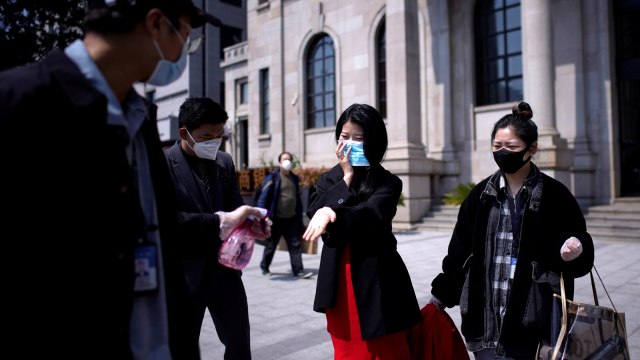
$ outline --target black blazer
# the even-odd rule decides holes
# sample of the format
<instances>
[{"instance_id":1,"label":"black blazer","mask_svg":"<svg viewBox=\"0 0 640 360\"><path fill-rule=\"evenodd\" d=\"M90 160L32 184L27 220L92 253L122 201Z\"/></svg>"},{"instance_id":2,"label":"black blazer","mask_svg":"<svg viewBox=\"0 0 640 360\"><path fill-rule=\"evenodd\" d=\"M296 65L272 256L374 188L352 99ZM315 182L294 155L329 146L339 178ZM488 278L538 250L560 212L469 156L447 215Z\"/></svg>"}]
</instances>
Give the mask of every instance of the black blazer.
<instances>
[{"instance_id":1,"label":"black blazer","mask_svg":"<svg viewBox=\"0 0 640 360\"><path fill-rule=\"evenodd\" d=\"M212 170L210 176L212 180L211 189L207 191L192 170L184 152L180 149L180 139L175 144L165 150L166 159L173 179L179 205L178 220L180 224L180 253L187 277L190 290L194 291L199 284L204 270L207 263L224 271L238 271L221 266L217 261L217 256L221 241L219 235L219 217L213 213L219 211L229 212L245 204L240 193L234 164L230 154L218 150L215 161L198 159L209 163Z\"/></svg>"},{"instance_id":2,"label":"black blazer","mask_svg":"<svg viewBox=\"0 0 640 360\"><path fill-rule=\"evenodd\" d=\"M316 211L326 205L336 211L337 221L328 225L327 234L323 235L323 244L314 304L314 311L325 312L325 308L335 306L337 285L338 268L343 250L346 244L350 244L352 279L360 322L362 339L369 339L411 328L421 320L420 310L407 268L397 251L397 241L392 231L392 220L395 215L402 188L401 179L379 166L372 169L376 175L376 186L372 194L365 200L359 199L353 190L347 188L341 167L337 165L321 176L316 184L316 191L312 194L307 215L311 219Z\"/></svg>"},{"instance_id":3,"label":"black blazer","mask_svg":"<svg viewBox=\"0 0 640 360\"><path fill-rule=\"evenodd\" d=\"M55 50L44 61L0 73L0 130L5 148L3 159L3 174L0 178L0 232L3 246L0 275L3 291L3 306L0 310L0 326L5 334L0 353L19 353L26 357L36 357L41 351L46 357L124 359L132 358L129 347L129 324L133 300L133 246L145 230L139 198L125 150L128 140L124 127L107 125L106 98L93 87L61 50ZM169 318L169 333L173 358L199 359L198 345L185 337L189 309L186 284L176 253L175 194L163 155L157 129L155 105L148 104L148 116L141 128L148 153L158 213ZM37 347L33 345L34 328L40 334Z\"/></svg>"}]
</instances>

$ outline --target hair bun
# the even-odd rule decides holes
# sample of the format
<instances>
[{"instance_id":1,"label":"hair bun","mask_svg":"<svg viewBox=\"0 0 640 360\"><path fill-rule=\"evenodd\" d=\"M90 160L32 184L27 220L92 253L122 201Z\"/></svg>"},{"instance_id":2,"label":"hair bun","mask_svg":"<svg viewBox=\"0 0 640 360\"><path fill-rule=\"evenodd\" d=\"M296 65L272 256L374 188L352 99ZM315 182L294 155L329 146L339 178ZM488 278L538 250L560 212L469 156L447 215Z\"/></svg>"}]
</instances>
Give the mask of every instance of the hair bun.
<instances>
[{"instance_id":1,"label":"hair bun","mask_svg":"<svg viewBox=\"0 0 640 360\"><path fill-rule=\"evenodd\" d=\"M525 102L520 102L520 103L516 105L512 108L512 112L514 115L521 116L527 119L531 119L533 115L533 114L532 110L529 104Z\"/></svg>"}]
</instances>

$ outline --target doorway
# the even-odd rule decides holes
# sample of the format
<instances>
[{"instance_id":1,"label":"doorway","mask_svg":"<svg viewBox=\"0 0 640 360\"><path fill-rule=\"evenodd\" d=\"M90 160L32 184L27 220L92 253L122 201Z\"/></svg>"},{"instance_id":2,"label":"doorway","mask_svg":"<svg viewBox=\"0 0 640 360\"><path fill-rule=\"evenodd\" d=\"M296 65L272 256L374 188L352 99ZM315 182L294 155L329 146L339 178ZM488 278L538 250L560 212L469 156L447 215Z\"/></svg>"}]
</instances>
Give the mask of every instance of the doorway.
<instances>
[{"instance_id":1,"label":"doorway","mask_svg":"<svg viewBox=\"0 0 640 360\"><path fill-rule=\"evenodd\" d=\"M620 185L620 197L640 196L640 0L615 0L614 5L617 91L618 97L620 169L621 178Z\"/></svg>"},{"instance_id":2,"label":"doorway","mask_svg":"<svg viewBox=\"0 0 640 360\"><path fill-rule=\"evenodd\" d=\"M249 164L248 133L248 118L239 118L237 126L237 132L238 136L236 137L237 141L237 148L238 154L237 165L241 169L247 169Z\"/></svg>"}]
</instances>

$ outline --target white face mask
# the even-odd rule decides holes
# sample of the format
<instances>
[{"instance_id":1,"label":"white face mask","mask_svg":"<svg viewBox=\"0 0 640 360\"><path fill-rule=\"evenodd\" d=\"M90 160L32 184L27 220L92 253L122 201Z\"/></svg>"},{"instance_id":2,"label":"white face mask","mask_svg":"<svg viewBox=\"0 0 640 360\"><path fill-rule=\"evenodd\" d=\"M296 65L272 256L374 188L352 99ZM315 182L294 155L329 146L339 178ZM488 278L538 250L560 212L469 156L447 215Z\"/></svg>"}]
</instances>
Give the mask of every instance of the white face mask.
<instances>
[{"instance_id":1,"label":"white face mask","mask_svg":"<svg viewBox=\"0 0 640 360\"><path fill-rule=\"evenodd\" d=\"M154 71L146 82L151 85L160 86L168 85L178 79L182 74L186 68L187 63L188 41L184 41L182 37L176 29L169 23L179 38L183 45L182 47L182 51L178 60L174 63L166 59L159 45L154 38L153 41L155 47L161 59L157 63Z\"/></svg>"},{"instance_id":2,"label":"white face mask","mask_svg":"<svg viewBox=\"0 0 640 360\"><path fill-rule=\"evenodd\" d=\"M289 159L282 161L282 167L283 169L288 171L289 170L292 168L292 164L291 160L287 160Z\"/></svg>"},{"instance_id":3,"label":"white face mask","mask_svg":"<svg viewBox=\"0 0 640 360\"><path fill-rule=\"evenodd\" d=\"M222 142L222 138L218 138L205 141L201 142L196 142L189 132L188 130L187 133L192 140L196 143L192 146L187 142L187 143L194 152L197 157L204 159L215 160L217 155L217 152Z\"/></svg>"}]
</instances>

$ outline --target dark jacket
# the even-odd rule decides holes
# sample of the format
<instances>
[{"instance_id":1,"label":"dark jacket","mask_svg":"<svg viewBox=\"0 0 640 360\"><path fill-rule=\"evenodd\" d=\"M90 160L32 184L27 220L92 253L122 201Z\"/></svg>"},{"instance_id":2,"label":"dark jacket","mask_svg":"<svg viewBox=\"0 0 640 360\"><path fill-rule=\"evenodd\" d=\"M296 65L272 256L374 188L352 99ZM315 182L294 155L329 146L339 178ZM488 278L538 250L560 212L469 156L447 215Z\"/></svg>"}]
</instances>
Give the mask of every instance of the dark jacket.
<instances>
[{"instance_id":1,"label":"dark jacket","mask_svg":"<svg viewBox=\"0 0 640 360\"><path fill-rule=\"evenodd\" d=\"M544 279L543 273L564 274L568 296L573 297L574 279L590 272L594 259L594 249L592 240L586 229L586 222L575 198L563 184L541 172L541 188L532 189L523 214L519 252L513 282L499 341L507 348L522 348L529 349L537 344L541 337L549 333L547 322L552 296L550 284L535 283L532 278ZM467 341L483 339L485 328L485 302L492 296L484 290L487 286L487 266L492 263L494 254L485 252L487 242L493 242L497 220L490 217L491 209L499 208L498 196L500 172L499 171L475 186L460 207L457 222L448 249L448 253L442 263L443 272L432 281L432 294L449 307L460 305L462 316L461 332ZM577 237L583 245L583 253L574 261L563 261L560 255L560 248L571 235ZM530 291L540 293L543 303L535 305L530 300Z\"/></svg>"},{"instance_id":2,"label":"dark jacket","mask_svg":"<svg viewBox=\"0 0 640 360\"><path fill-rule=\"evenodd\" d=\"M276 216L281 191L280 168L279 166L268 173L263 180L261 187L261 192L256 206L268 209L270 212L272 218ZM300 229L302 229L302 217L303 209L300 185L300 178L290 170L290 174L295 188L296 196L296 218L300 223Z\"/></svg>"},{"instance_id":3,"label":"dark jacket","mask_svg":"<svg viewBox=\"0 0 640 360\"><path fill-rule=\"evenodd\" d=\"M46 357L124 359L131 358L129 346L129 323L134 295L133 247L145 230L139 197L125 151L128 140L124 127L107 125L106 98L91 85L61 50L55 50L45 61L0 73L0 128L6 152L3 162L4 170L0 180L0 207L3 213L0 223L3 242L1 281L4 293L0 321L4 335L1 353L35 357L41 351ZM199 359L198 345L183 338L185 323L189 317L187 291L184 276L176 256L175 194L163 155L156 122L154 105L148 104L149 115L142 127L149 160L158 212L169 319L169 335L174 359ZM34 346L34 329L41 335Z\"/></svg>"},{"instance_id":4,"label":"dark jacket","mask_svg":"<svg viewBox=\"0 0 640 360\"><path fill-rule=\"evenodd\" d=\"M376 179L375 189L367 199L361 200L354 191L349 189L343 179L344 174L340 166L335 166L326 173L322 174L316 184L316 190L312 195L307 215L310 219L318 209L328 206L336 212L337 220L327 226L327 234L323 235L323 244L314 304L314 311L325 312L325 308L335 306L336 300L338 268L343 250L346 244L350 244L352 280L360 322L362 338L366 340L400 331L409 329L421 320L420 310L409 274L405 265L397 250L397 241L392 231L392 220L395 215L402 188L402 180L380 166L374 168Z\"/></svg>"},{"instance_id":5,"label":"dark jacket","mask_svg":"<svg viewBox=\"0 0 640 360\"><path fill-rule=\"evenodd\" d=\"M231 156L227 153L218 150L215 160L197 160L209 162L212 170L212 188L208 194L194 174L184 153L180 148L180 139L175 144L164 150L169 168L174 180L179 206L178 216L180 225L180 253L191 291L198 287L207 263L221 271L237 273L238 271L220 265L217 260L217 256L221 241L219 237L219 217L213 213L219 211L231 212L244 203L239 191L235 168Z\"/></svg>"}]
</instances>

